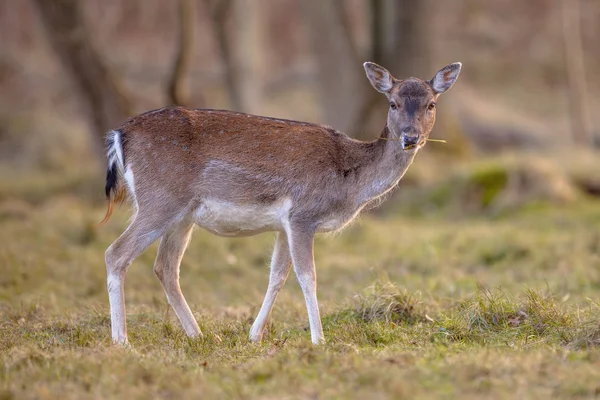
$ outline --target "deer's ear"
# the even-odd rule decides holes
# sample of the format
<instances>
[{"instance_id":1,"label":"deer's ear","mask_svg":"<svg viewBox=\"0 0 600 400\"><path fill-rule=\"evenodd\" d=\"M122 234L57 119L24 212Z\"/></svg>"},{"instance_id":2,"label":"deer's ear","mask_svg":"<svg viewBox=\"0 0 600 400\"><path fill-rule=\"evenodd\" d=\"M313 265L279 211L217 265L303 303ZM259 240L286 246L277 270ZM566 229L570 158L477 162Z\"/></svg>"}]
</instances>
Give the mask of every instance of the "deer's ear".
<instances>
[{"instance_id":1,"label":"deer's ear","mask_svg":"<svg viewBox=\"0 0 600 400\"><path fill-rule=\"evenodd\" d=\"M432 87L437 94L441 94L447 91L455 82L461 70L462 64L459 62L457 62L446 66L438 71L434 77L429 82Z\"/></svg>"},{"instance_id":2,"label":"deer's ear","mask_svg":"<svg viewBox=\"0 0 600 400\"><path fill-rule=\"evenodd\" d=\"M375 89L380 92L386 94L390 91L393 86L393 78L389 71L382 67L377 64L370 62L365 62L363 66L366 72L366 74L370 82Z\"/></svg>"}]
</instances>

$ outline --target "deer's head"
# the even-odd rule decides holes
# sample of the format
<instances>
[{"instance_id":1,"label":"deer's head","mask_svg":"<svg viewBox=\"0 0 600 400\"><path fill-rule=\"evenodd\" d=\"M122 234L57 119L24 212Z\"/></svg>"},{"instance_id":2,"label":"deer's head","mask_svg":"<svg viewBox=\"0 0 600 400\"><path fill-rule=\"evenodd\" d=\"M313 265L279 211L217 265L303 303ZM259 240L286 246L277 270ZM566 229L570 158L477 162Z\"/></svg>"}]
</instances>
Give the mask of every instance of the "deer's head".
<instances>
[{"instance_id":1,"label":"deer's head","mask_svg":"<svg viewBox=\"0 0 600 400\"><path fill-rule=\"evenodd\" d=\"M394 78L388 70L372 62L364 62L364 66L368 79L376 90L386 95L390 105L387 120L387 125L391 138L400 140L404 150L409 151L417 150L424 145L434 125L436 113L436 102L439 95L447 91L454 83L458 77L462 64L458 62L449 65L439 70L431 80L427 81L416 78L401 80Z\"/></svg>"}]
</instances>

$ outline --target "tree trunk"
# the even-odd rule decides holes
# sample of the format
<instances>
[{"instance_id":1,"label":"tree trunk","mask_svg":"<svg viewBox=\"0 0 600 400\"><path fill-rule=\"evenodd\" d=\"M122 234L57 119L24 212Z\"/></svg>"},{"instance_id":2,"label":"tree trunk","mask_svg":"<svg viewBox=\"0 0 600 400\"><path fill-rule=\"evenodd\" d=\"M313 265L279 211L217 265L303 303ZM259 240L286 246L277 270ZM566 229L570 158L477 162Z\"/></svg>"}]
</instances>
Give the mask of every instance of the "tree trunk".
<instances>
[{"instance_id":1,"label":"tree trunk","mask_svg":"<svg viewBox=\"0 0 600 400\"><path fill-rule=\"evenodd\" d=\"M424 75L435 72L430 70L430 39L429 35L430 27L428 0L387 0L383 9L385 32L383 39L385 42L383 63L397 77L401 79L412 77L429 78Z\"/></svg>"},{"instance_id":2,"label":"tree trunk","mask_svg":"<svg viewBox=\"0 0 600 400\"><path fill-rule=\"evenodd\" d=\"M430 69L430 46L428 11L428 0L370 0L371 48L370 60L383 66L391 72L397 78L402 79L413 76L428 79L427 74L434 73ZM377 130L377 126L384 123L387 110L385 98L373 90L369 90L362 97L362 101L357 113L354 125L356 131L360 132Z\"/></svg>"},{"instance_id":3,"label":"tree trunk","mask_svg":"<svg viewBox=\"0 0 600 400\"><path fill-rule=\"evenodd\" d=\"M194 26L196 14L195 0L178 0L179 28L177 42L177 52L170 74L168 81L167 90L168 102L176 105L189 106L191 102L189 89L186 83L186 76L189 70L193 55L194 37L195 30Z\"/></svg>"},{"instance_id":4,"label":"tree trunk","mask_svg":"<svg viewBox=\"0 0 600 400\"><path fill-rule=\"evenodd\" d=\"M302 1L302 5L305 19L309 25L310 38L317 65L318 88L320 95L324 122L335 128L356 135L355 124L355 116L359 113L368 84L357 56L347 25L343 21L343 7L335 1Z\"/></svg>"},{"instance_id":5,"label":"tree trunk","mask_svg":"<svg viewBox=\"0 0 600 400\"><path fill-rule=\"evenodd\" d=\"M83 18L81 7L82 2L78 0L34 0L47 33L50 42L65 69L74 83L80 94L92 128L93 140L99 154L104 154L104 136L107 131L123 122L131 113L131 106L128 98L124 95L120 86L107 67L103 58L93 46Z\"/></svg>"},{"instance_id":6,"label":"tree trunk","mask_svg":"<svg viewBox=\"0 0 600 400\"><path fill-rule=\"evenodd\" d=\"M592 129L587 92L587 86L585 73L584 56L582 45L579 6L579 0L562 0L563 32L565 51L565 58L567 77L569 110L570 112L571 134L574 142L584 146L588 146L592 144Z\"/></svg>"},{"instance_id":7,"label":"tree trunk","mask_svg":"<svg viewBox=\"0 0 600 400\"><path fill-rule=\"evenodd\" d=\"M262 98L264 62L263 46L264 42L264 25L263 18L268 6L263 0L235 0L233 8L234 25L237 29L232 30L233 58L234 72L239 90L240 102L240 111L256 114L262 113Z\"/></svg>"},{"instance_id":8,"label":"tree trunk","mask_svg":"<svg viewBox=\"0 0 600 400\"><path fill-rule=\"evenodd\" d=\"M205 0L205 4L209 11L213 30L222 61L225 72L225 84L230 102L230 107L234 110L241 111L242 107L242 101L240 89L235 71L232 51L226 29L226 23L232 3L232 0Z\"/></svg>"}]
</instances>

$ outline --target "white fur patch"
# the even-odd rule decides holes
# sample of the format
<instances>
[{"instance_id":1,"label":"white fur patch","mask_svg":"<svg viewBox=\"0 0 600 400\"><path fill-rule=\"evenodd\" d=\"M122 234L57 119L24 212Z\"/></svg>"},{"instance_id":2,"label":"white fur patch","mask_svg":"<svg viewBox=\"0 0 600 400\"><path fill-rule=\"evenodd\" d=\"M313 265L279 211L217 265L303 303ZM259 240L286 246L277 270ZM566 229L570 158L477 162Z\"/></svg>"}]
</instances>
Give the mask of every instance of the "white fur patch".
<instances>
[{"instance_id":1,"label":"white fur patch","mask_svg":"<svg viewBox=\"0 0 600 400\"><path fill-rule=\"evenodd\" d=\"M247 204L243 205L211 199L206 199L202 203L194 212L193 217L195 223L215 234L222 236L247 236L266 231L278 230L279 231L283 230L289 214L292 204L291 200L284 199L268 206Z\"/></svg>"},{"instance_id":2,"label":"white fur patch","mask_svg":"<svg viewBox=\"0 0 600 400\"><path fill-rule=\"evenodd\" d=\"M107 277L107 288L109 293L120 293L121 279L118 275L112 274L109 273Z\"/></svg>"},{"instance_id":3,"label":"white fur patch","mask_svg":"<svg viewBox=\"0 0 600 400\"><path fill-rule=\"evenodd\" d=\"M113 130L108 133L107 138L113 143L107 150L107 154L108 164L110 168L115 162L119 170L122 171L124 166L123 163L123 157L121 139L121 134L118 130Z\"/></svg>"},{"instance_id":4,"label":"white fur patch","mask_svg":"<svg viewBox=\"0 0 600 400\"><path fill-rule=\"evenodd\" d=\"M126 343L127 340L125 316L123 312L124 308L124 299L122 295L122 288L123 282L121 278L117 275L109 273L107 279L107 283L109 298L111 318L111 324L112 338L115 343Z\"/></svg>"},{"instance_id":5,"label":"white fur patch","mask_svg":"<svg viewBox=\"0 0 600 400\"><path fill-rule=\"evenodd\" d=\"M128 164L123 175L123 177L127 184L129 189L129 193L136 209L137 211L138 207L137 198L136 199L135 190L134 175L132 170L131 168L131 164Z\"/></svg>"},{"instance_id":6,"label":"white fur patch","mask_svg":"<svg viewBox=\"0 0 600 400\"><path fill-rule=\"evenodd\" d=\"M365 205L361 205L354 213L338 214L333 214L330 218L323 221L318 225L317 231L322 233L333 232L339 231L355 220L357 216Z\"/></svg>"}]
</instances>

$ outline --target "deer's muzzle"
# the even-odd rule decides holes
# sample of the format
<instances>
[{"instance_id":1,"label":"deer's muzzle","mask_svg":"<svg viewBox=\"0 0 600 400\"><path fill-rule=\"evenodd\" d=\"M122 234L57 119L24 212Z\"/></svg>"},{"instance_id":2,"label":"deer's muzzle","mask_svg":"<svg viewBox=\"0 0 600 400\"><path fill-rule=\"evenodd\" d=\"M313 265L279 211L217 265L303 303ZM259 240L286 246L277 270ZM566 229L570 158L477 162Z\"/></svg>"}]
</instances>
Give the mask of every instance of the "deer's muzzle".
<instances>
[{"instance_id":1,"label":"deer's muzzle","mask_svg":"<svg viewBox=\"0 0 600 400\"><path fill-rule=\"evenodd\" d=\"M420 137L419 133L414 128L410 127L402 129L402 144L404 149L407 150L413 148L418 145Z\"/></svg>"}]
</instances>

